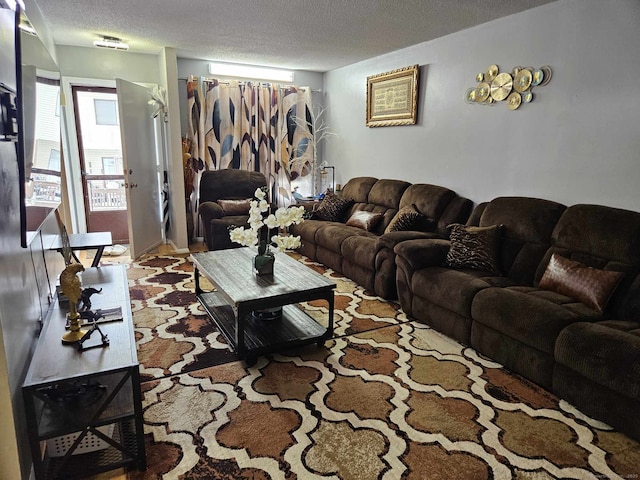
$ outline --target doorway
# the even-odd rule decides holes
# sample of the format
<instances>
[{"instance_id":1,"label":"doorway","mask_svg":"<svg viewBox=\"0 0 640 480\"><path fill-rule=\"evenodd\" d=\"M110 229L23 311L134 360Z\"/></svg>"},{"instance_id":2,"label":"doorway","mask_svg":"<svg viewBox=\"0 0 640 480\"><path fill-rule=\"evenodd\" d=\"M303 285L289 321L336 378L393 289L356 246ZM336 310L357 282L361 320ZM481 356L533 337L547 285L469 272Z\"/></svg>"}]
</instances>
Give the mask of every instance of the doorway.
<instances>
[{"instance_id":1,"label":"doorway","mask_svg":"<svg viewBox=\"0 0 640 480\"><path fill-rule=\"evenodd\" d=\"M115 88L97 87L73 86L74 110L80 161L81 176L87 232L110 231L115 244L129 244L128 217L120 126L119 119L117 92Z\"/></svg>"}]
</instances>

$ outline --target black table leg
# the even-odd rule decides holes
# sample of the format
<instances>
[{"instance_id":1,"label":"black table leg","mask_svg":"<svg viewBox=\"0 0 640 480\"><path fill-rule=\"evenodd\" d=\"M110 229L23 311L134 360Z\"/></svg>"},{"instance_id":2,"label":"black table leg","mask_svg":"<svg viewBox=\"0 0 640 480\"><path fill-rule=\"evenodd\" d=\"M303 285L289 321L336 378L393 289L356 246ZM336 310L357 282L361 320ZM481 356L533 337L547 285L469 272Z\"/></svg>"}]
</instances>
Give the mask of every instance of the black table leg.
<instances>
[{"instance_id":1,"label":"black table leg","mask_svg":"<svg viewBox=\"0 0 640 480\"><path fill-rule=\"evenodd\" d=\"M99 246L101 247L98 247L91 266L96 268L99 264L102 255L104 250L104 246ZM75 253L74 256L75 258Z\"/></svg>"}]
</instances>

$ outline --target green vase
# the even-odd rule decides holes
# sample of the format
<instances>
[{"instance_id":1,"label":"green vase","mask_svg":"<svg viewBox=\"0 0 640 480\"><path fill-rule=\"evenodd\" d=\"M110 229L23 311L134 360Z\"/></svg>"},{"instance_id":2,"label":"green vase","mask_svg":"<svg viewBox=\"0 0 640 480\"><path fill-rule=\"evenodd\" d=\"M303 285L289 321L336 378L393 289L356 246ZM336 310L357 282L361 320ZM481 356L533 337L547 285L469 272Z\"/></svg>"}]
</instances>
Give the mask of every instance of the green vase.
<instances>
[{"instance_id":1,"label":"green vase","mask_svg":"<svg viewBox=\"0 0 640 480\"><path fill-rule=\"evenodd\" d=\"M272 253L268 252L261 255L256 255L253 260L254 271L258 275L273 275L273 271L274 267L275 257Z\"/></svg>"}]
</instances>

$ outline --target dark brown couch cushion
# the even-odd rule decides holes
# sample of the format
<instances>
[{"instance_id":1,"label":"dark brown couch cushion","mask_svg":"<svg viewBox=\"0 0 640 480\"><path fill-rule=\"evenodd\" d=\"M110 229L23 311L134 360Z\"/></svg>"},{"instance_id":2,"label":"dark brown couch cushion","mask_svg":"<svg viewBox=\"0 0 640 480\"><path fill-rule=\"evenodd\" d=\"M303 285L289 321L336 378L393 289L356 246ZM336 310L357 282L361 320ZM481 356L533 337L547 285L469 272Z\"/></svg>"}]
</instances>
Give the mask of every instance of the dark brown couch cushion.
<instances>
[{"instance_id":1,"label":"dark brown couch cushion","mask_svg":"<svg viewBox=\"0 0 640 480\"><path fill-rule=\"evenodd\" d=\"M363 229L367 231L371 231L383 218L383 214L379 213L364 211L355 211L346 222L346 226L351 226Z\"/></svg>"},{"instance_id":2,"label":"dark brown couch cushion","mask_svg":"<svg viewBox=\"0 0 640 480\"><path fill-rule=\"evenodd\" d=\"M402 208L398 211L384 231L386 233L397 231L406 231L410 230L421 231L426 231L433 230L436 223L418 211L414 203Z\"/></svg>"},{"instance_id":3,"label":"dark brown couch cushion","mask_svg":"<svg viewBox=\"0 0 640 480\"><path fill-rule=\"evenodd\" d=\"M314 213L314 217L315 217L321 220L337 222L342 221L347 210L354 203L351 199L333 194L327 194L317 209Z\"/></svg>"},{"instance_id":4,"label":"dark brown couch cushion","mask_svg":"<svg viewBox=\"0 0 640 480\"><path fill-rule=\"evenodd\" d=\"M555 346L555 357L558 362L594 382L640 401L640 384L637 380L640 376L640 338L618 328L612 328L605 322L592 323L580 322L569 326L560 333Z\"/></svg>"},{"instance_id":5,"label":"dark brown couch cushion","mask_svg":"<svg viewBox=\"0 0 640 480\"><path fill-rule=\"evenodd\" d=\"M623 277L621 272L608 271L592 268L568 259L554 253L551 257L544 274L539 284L540 288L550 290L573 298L602 313L615 289Z\"/></svg>"},{"instance_id":6,"label":"dark brown couch cushion","mask_svg":"<svg viewBox=\"0 0 640 480\"><path fill-rule=\"evenodd\" d=\"M640 319L640 212L632 211L597 205L579 204L568 207L553 231L554 244L547 254L548 259L552 253L558 253L564 257L591 267L611 271L624 272L625 276L614 292L607 308L611 316L623 319ZM546 265L545 260L539 273L540 279Z\"/></svg>"},{"instance_id":7,"label":"dark brown couch cushion","mask_svg":"<svg viewBox=\"0 0 640 480\"><path fill-rule=\"evenodd\" d=\"M498 274L500 271L498 264L498 259L500 226L476 227L457 224L450 225L450 237L451 243L446 262L449 267L479 270Z\"/></svg>"},{"instance_id":8,"label":"dark brown couch cushion","mask_svg":"<svg viewBox=\"0 0 640 480\"><path fill-rule=\"evenodd\" d=\"M483 210L478 226L502 225L499 255L500 259L499 263L502 273L519 283L527 285L532 285L541 262L551 243L551 235L556 224L566 207L558 203L541 199L525 197L498 197L489 202Z\"/></svg>"},{"instance_id":9,"label":"dark brown couch cushion","mask_svg":"<svg viewBox=\"0 0 640 480\"><path fill-rule=\"evenodd\" d=\"M248 215L249 212L251 199L247 198L248 199L222 199L216 200L223 210L225 216L244 215Z\"/></svg>"}]
</instances>

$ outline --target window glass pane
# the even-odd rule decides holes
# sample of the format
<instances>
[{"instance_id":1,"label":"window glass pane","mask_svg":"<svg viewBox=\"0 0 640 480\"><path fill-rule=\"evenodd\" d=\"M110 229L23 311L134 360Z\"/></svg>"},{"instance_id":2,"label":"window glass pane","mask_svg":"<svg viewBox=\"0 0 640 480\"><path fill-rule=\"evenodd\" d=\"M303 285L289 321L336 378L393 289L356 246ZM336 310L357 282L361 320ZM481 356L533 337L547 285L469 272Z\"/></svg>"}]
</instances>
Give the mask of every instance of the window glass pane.
<instances>
[{"instance_id":1,"label":"window glass pane","mask_svg":"<svg viewBox=\"0 0 640 480\"><path fill-rule=\"evenodd\" d=\"M51 170L59 171L61 170L60 161L60 151L56 149L52 149L50 152L48 165L48 169Z\"/></svg>"},{"instance_id":2,"label":"window glass pane","mask_svg":"<svg viewBox=\"0 0 640 480\"><path fill-rule=\"evenodd\" d=\"M111 100L99 99L94 99L95 112L97 125L117 125L117 106L116 101Z\"/></svg>"},{"instance_id":3,"label":"window glass pane","mask_svg":"<svg viewBox=\"0 0 640 480\"><path fill-rule=\"evenodd\" d=\"M102 157L103 167L103 171L105 175L117 175L118 173L116 166L116 159L113 157Z\"/></svg>"}]
</instances>

